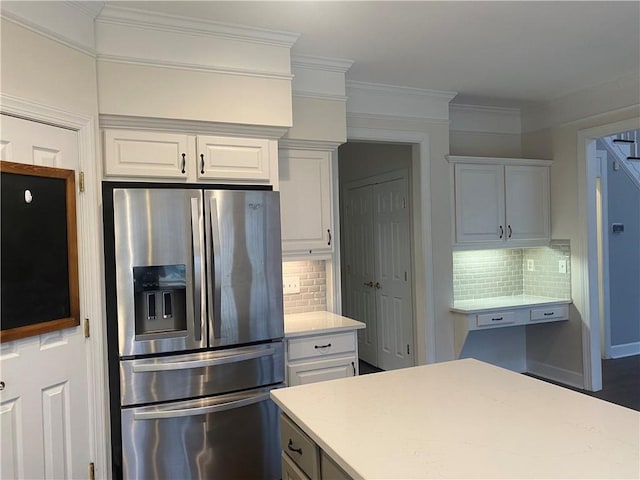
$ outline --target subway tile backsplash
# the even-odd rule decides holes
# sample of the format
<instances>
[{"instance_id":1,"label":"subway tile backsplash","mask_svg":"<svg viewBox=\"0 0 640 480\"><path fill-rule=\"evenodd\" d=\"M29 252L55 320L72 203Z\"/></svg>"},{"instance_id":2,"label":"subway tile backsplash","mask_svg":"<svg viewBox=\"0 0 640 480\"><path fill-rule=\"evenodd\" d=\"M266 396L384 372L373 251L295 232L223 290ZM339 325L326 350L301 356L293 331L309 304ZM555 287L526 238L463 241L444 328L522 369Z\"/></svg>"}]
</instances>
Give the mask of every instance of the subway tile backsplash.
<instances>
[{"instance_id":1,"label":"subway tile backsplash","mask_svg":"<svg viewBox=\"0 0 640 480\"><path fill-rule=\"evenodd\" d=\"M456 301L525 294L529 295L571 298L570 263L570 244L568 240L553 240L548 247L467 251L453 251L453 278L454 300ZM558 263L561 259L566 261L566 273L559 273Z\"/></svg>"},{"instance_id":2,"label":"subway tile backsplash","mask_svg":"<svg viewBox=\"0 0 640 480\"><path fill-rule=\"evenodd\" d=\"M326 310L326 272L325 261L305 261L283 262L283 276L289 276L293 275L299 277L300 281L300 292L293 294L287 294L283 296L284 300L284 314L291 314Z\"/></svg>"}]
</instances>

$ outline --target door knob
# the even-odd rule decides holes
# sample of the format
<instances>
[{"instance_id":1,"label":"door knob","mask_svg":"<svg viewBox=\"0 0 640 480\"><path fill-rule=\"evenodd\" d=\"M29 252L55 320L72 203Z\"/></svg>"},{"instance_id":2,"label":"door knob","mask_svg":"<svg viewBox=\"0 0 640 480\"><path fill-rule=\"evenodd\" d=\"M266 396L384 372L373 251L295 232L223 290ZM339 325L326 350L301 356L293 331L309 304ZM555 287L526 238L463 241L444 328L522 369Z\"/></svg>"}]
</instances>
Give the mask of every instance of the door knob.
<instances>
[{"instance_id":1,"label":"door knob","mask_svg":"<svg viewBox=\"0 0 640 480\"><path fill-rule=\"evenodd\" d=\"M4 390L5 388L5 383L4 381L0 381L0 391Z\"/></svg>"},{"instance_id":2,"label":"door knob","mask_svg":"<svg viewBox=\"0 0 640 480\"><path fill-rule=\"evenodd\" d=\"M367 284L367 282L363 283L363 285L371 287L375 286L374 285L372 281L368 282Z\"/></svg>"},{"instance_id":3,"label":"door knob","mask_svg":"<svg viewBox=\"0 0 640 480\"><path fill-rule=\"evenodd\" d=\"M378 282L376 282L375 287L377 289L381 289L381 284Z\"/></svg>"}]
</instances>

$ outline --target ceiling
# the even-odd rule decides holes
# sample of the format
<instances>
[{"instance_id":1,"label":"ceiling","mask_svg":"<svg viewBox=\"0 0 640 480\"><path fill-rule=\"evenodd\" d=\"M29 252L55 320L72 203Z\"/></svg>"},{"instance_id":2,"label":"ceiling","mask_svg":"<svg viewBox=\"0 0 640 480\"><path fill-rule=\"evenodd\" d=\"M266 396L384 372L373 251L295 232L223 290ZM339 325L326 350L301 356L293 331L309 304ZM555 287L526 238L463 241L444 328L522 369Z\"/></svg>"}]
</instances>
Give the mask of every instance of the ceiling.
<instances>
[{"instance_id":1,"label":"ceiling","mask_svg":"<svg viewBox=\"0 0 640 480\"><path fill-rule=\"evenodd\" d=\"M503 106L522 106L539 102L547 102L577 90L593 86L636 72L640 77L640 2L586 1L543 2L539 1L460 2L402 1L302 1L286 2L264 1L128 1L106 3L201 19L299 33L300 37L292 49L292 53L353 60L354 64L347 73L348 80L458 92L455 102Z\"/></svg>"}]
</instances>

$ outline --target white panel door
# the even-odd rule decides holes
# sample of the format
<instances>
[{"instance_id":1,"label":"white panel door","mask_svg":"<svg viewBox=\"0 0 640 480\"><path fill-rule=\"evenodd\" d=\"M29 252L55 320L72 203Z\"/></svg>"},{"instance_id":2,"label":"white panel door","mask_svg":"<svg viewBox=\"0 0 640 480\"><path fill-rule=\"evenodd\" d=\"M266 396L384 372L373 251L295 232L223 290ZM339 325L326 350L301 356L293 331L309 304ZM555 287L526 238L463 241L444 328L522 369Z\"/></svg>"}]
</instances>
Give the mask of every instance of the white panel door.
<instances>
[{"instance_id":1,"label":"white panel door","mask_svg":"<svg viewBox=\"0 0 640 480\"><path fill-rule=\"evenodd\" d=\"M410 223L408 203L408 187L406 177L378 184L373 186L374 212L374 225L376 288L376 314L378 326L378 367L387 370L413 366L412 303L412 295L410 263Z\"/></svg>"},{"instance_id":2,"label":"white panel door","mask_svg":"<svg viewBox=\"0 0 640 480\"><path fill-rule=\"evenodd\" d=\"M506 240L506 227L504 223L504 169L503 165L461 164L455 164L454 170L455 184L455 241L460 244L481 242L486 243L495 242L497 247Z\"/></svg>"},{"instance_id":3,"label":"white panel door","mask_svg":"<svg viewBox=\"0 0 640 480\"><path fill-rule=\"evenodd\" d=\"M506 233L508 241L519 240L537 240L548 241L550 237L550 222L549 213L550 209L549 178L549 168L534 166L516 166L506 165L505 169L506 201Z\"/></svg>"},{"instance_id":4,"label":"white panel door","mask_svg":"<svg viewBox=\"0 0 640 480\"><path fill-rule=\"evenodd\" d=\"M0 344L1 379L5 385L0 394L0 417L1 447L0 478L44 478L49 479L86 478L90 453L91 435L89 417L86 339L80 326L51 333ZM76 132L2 115L1 120L1 160L78 170L78 141Z\"/></svg>"},{"instance_id":5,"label":"white panel door","mask_svg":"<svg viewBox=\"0 0 640 480\"><path fill-rule=\"evenodd\" d=\"M374 241L372 232L373 216L372 191L370 185L348 190L346 197L346 205L344 209L344 227L343 232L345 244L344 252L346 271L346 315L366 324L366 328L358 331L358 345L359 357L364 361L373 365L378 365L377 328L375 305L375 298Z\"/></svg>"}]
</instances>

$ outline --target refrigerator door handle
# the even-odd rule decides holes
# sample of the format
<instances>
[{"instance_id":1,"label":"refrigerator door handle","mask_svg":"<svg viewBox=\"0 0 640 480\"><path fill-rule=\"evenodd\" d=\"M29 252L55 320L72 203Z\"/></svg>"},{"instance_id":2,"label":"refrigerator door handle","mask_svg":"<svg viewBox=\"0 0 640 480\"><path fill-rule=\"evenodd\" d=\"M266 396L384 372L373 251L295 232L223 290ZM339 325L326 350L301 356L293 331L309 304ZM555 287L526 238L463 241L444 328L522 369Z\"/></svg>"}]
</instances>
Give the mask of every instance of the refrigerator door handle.
<instances>
[{"instance_id":1,"label":"refrigerator door handle","mask_svg":"<svg viewBox=\"0 0 640 480\"><path fill-rule=\"evenodd\" d=\"M210 201L211 242L212 251L210 257L214 267L207 270L209 289L209 293L213 298L210 297L210 307L213 311L213 318L209 320L213 330L213 338L221 338L221 295L220 274L221 270L220 259L220 232L216 198L212 197Z\"/></svg>"},{"instance_id":2,"label":"refrigerator door handle","mask_svg":"<svg viewBox=\"0 0 640 480\"><path fill-rule=\"evenodd\" d=\"M267 392L230 402L220 403L194 408L188 408L172 410L173 409L164 409L160 407L152 411L144 412L134 412L134 420L149 420L173 418L211 414L242 407L264 401L270 398L270 393Z\"/></svg>"},{"instance_id":3,"label":"refrigerator door handle","mask_svg":"<svg viewBox=\"0 0 640 480\"><path fill-rule=\"evenodd\" d=\"M193 256L194 286L194 335L196 342L202 339L204 300L202 293L203 277L203 261L204 257L202 237L202 219L199 208L199 199L195 197L191 199L191 219Z\"/></svg>"},{"instance_id":4,"label":"refrigerator door handle","mask_svg":"<svg viewBox=\"0 0 640 480\"><path fill-rule=\"evenodd\" d=\"M151 362L144 360L139 361L139 363L134 363L131 368L134 373L148 372L169 371L182 370L214 366L259 358L274 355L275 350L272 348L257 350L231 355L219 356L211 358L187 361L170 361L159 363Z\"/></svg>"}]
</instances>

